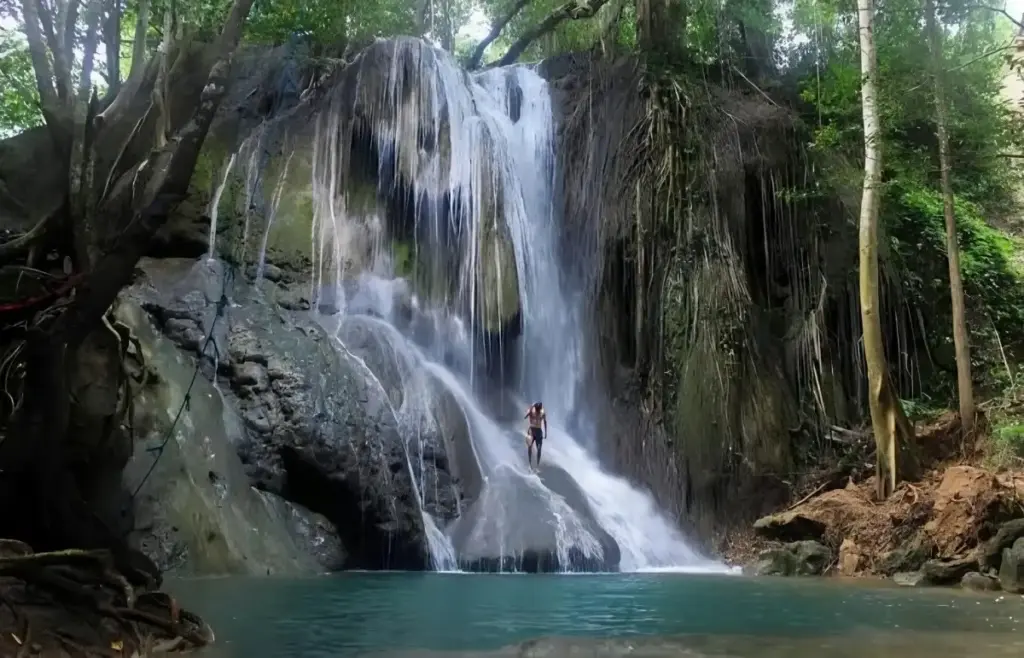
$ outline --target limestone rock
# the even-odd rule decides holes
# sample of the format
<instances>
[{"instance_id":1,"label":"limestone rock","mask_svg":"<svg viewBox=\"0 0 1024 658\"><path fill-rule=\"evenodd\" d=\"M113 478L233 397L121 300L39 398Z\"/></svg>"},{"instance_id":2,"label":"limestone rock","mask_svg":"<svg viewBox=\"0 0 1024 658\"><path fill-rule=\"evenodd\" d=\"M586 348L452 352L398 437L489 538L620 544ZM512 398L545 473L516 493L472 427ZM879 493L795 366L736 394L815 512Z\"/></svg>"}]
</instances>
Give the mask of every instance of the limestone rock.
<instances>
[{"instance_id":1,"label":"limestone rock","mask_svg":"<svg viewBox=\"0 0 1024 658\"><path fill-rule=\"evenodd\" d=\"M912 572L899 572L892 575L892 579L897 585L905 587L919 587L927 584L924 574L918 571Z\"/></svg>"},{"instance_id":2,"label":"limestone rock","mask_svg":"<svg viewBox=\"0 0 1024 658\"><path fill-rule=\"evenodd\" d=\"M935 559L927 560L922 566L921 571L930 585L951 585L961 581L966 574L978 568L977 560L972 557L949 559Z\"/></svg>"},{"instance_id":3,"label":"limestone rock","mask_svg":"<svg viewBox=\"0 0 1024 658\"><path fill-rule=\"evenodd\" d=\"M1003 550L1011 547L1019 538L1024 537L1024 518L1009 520L1001 526L994 537L984 544L980 551L979 561L982 567L988 569L998 569L1001 561Z\"/></svg>"},{"instance_id":4,"label":"limestone rock","mask_svg":"<svg viewBox=\"0 0 1024 658\"><path fill-rule=\"evenodd\" d=\"M157 323L165 329L172 319L181 325L169 336L184 349L194 349L195 336L213 335L220 388L229 407L241 417L244 427L233 444L253 485L325 516L339 533L346 553L346 566L354 568L422 569L427 566L425 531L410 463L410 450L401 435L393 407L385 391L368 376L358 358L344 351L326 331L306 316L285 310L237 279L228 293L232 301L213 331L213 321L222 287L221 263L206 261L144 261L140 266L147 277L127 291L126 297L139 300ZM422 460L425 481L452 482L442 447ZM441 516L454 517L455 495L449 495L434 505ZM212 346L203 363L213 366ZM204 372L211 379L214 375L211 368Z\"/></svg>"},{"instance_id":5,"label":"limestone rock","mask_svg":"<svg viewBox=\"0 0 1024 658\"><path fill-rule=\"evenodd\" d=\"M621 554L617 543L594 519L585 495L568 473L554 465L544 464L539 474L545 486L561 498L556 502L507 471L492 474L485 483L481 495L464 509L462 514L451 527L452 542L458 553L461 567L468 571L490 572L516 570L529 572L570 571L618 571ZM515 516L509 516L504 509L515 510ZM552 510L553 501L559 507Z\"/></svg>"},{"instance_id":6,"label":"limestone rock","mask_svg":"<svg viewBox=\"0 0 1024 658\"><path fill-rule=\"evenodd\" d=\"M861 570L864 565L864 556L859 546L850 538L846 538L842 543L839 550L839 571L842 576L852 576Z\"/></svg>"},{"instance_id":7,"label":"limestone rock","mask_svg":"<svg viewBox=\"0 0 1024 658\"><path fill-rule=\"evenodd\" d=\"M1001 589L998 579L992 577L975 571L965 573L960 582L961 587L966 590L986 592L997 591Z\"/></svg>"},{"instance_id":8,"label":"limestone rock","mask_svg":"<svg viewBox=\"0 0 1024 658\"><path fill-rule=\"evenodd\" d=\"M825 546L818 542L810 540L804 540L790 543L780 548L763 551L749 571L754 575L764 576L768 575L783 576L814 576L821 575L829 565L832 557L831 551Z\"/></svg>"},{"instance_id":9,"label":"limestone rock","mask_svg":"<svg viewBox=\"0 0 1024 658\"><path fill-rule=\"evenodd\" d=\"M288 519L268 504L252 486L232 445L244 432L240 418L225 404L219 392L202 377L196 378L189 396L189 409L175 422L195 367L173 343L160 335L140 306L123 300L118 309L118 318L130 326L140 342L149 376L135 393L135 430L138 437L134 452L123 473L125 491L139 494L124 501L124 512L131 515L133 532L128 538L163 570L179 576L277 573L288 574L315 573L323 570L310 546L296 540ZM322 542L332 542L333 527L322 534ZM308 511L295 509L292 514L312 518Z\"/></svg>"},{"instance_id":10,"label":"limestone rock","mask_svg":"<svg viewBox=\"0 0 1024 658\"><path fill-rule=\"evenodd\" d=\"M930 537L922 533L912 538L906 545L892 550L885 554L876 570L885 575L892 575L899 572L913 572L921 568L924 563L935 555L936 548Z\"/></svg>"},{"instance_id":11,"label":"limestone rock","mask_svg":"<svg viewBox=\"0 0 1024 658\"><path fill-rule=\"evenodd\" d=\"M1018 538L1011 547L1003 549L1001 563L999 571L999 582L1003 590L1010 593L1024 593L1024 538Z\"/></svg>"}]
</instances>

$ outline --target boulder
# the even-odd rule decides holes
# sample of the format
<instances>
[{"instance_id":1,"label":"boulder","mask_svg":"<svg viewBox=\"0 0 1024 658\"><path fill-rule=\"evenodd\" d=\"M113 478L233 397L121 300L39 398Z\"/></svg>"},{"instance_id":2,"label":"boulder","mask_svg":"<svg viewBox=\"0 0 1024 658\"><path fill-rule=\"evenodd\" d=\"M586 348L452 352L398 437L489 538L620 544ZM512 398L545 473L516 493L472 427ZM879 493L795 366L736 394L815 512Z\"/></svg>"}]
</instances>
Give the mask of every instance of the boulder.
<instances>
[{"instance_id":1,"label":"boulder","mask_svg":"<svg viewBox=\"0 0 1024 658\"><path fill-rule=\"evenodd\" d=\"M306 509L269 497L252 488L233 446L245 433L241 419L224 401L222 394L201 376L192 381L195 365L169 340L161 335L140 306L122 299L116 315L138 338L145 369L139 375L134 394L135 449L123 472L125 491L133 493L125 501L125 511L131 518L129 541L154 561L163 571L179 576L276 573L287 574L313 573L342 566L345 556L332 526L322 517ZM181 413L186 394L189 407ZM296 532L301 525L309 531Z\"/></svg>"},{"instance_id":2,"label":"boulder","mask_svg":"<svg viewBox=\"0 0 1024 658\"><path fill-rule=\"evenodd\" d=\"M337 335L346 350L360 359L372 372L372 376L388 396L402 435L414 477L419 484L425 510L444 522L454 519L458 513L458 490L453 472L456 466L449 463L449 455L471 457L473 453L465 416L442 383L422 366L395 328L375 318L364 316L354 316L341 319ZM459 469L473 482L475 476L467 459L457 460Z\"/></svg>"},{"instance_id":3,"label":"boulder","mask_svg":"<svg viewBox=\"0 0 1024 658\"><path fill-rule=\"evenodd\" d=\"M488 478L478 499L466 507L451 529L452 540L459 556L460 566L467 571L496 572L500 571L553 572L557 571L600 572L619 570L620 553L617 543L594 519L585 496L569 475L557 466L546 464L540 469L543 486L528 476L503 468Z\"/></svg>"},{"instance_id":4,"label":"boulder","mask_svg":"<svg viewBox=\"0 0 1024 658\"><path fill-rule=\"evenodd\" d=\"M865 561L865 557L859 546L850 538L845 538L840 547L838 561L839 573L844 576L851 576L857 573L863 568Z\"/></svg>"},{"instance_id":5,"label":"boulder","mask_svg":"<svg viewBox=\"0 0 1024 658\"><path fill-rule=\"evenodd\" d=\"M884 575L891 575L901 572L911 572L919 570L925 562L934 556L936 551L934 543L928 535L919 532L906 545L892 550L885 554L877 566L877 570Z\"/></svg>"},{"instance_id":6,"label":"boulder","mask_svg":"<svg viewBox=\"0 0 1024 658\"><path fill-rule=\"evenodd\" d=\"M998 579L975 571L972 571L965 574L960 581L961 587L966 590L985 592L999 591L1001 587Z\"/></svg>"},{"instance_id":7,"label":"boulder","mask_svg":"<svg viewBox=\"0 0 1024 658\"><path fill-rule=\"evenodd\" d=\"M225 279L222 262L146 261L139 266L146 276L125 294L140 301L164 332L183 349L195 351L209 333L213 340L204 359L207 377L218 377L218 388L245 425L234 444L253 485L323 515L337 529L346 552L346 567L374 569L422 569L428 566L424 525L408 448L388 396L360 359L345 350L325 329L304 315L287 311L239 280L226 289L232 300L214 326ZM434 459L431 467L446 471L444 459Z\"/></svg>"},{"instance_id":8,"label":"boulder","mask_svg":"<svg viewBox=\"0 0 1024 658\"><path fill-rule=\"evenodd\" d=\"M929 585L950 585L960 582L966 574L979 568L977 561L973 556L949 559L942 558L926 560L920 570Z\"/></svg>"},{"instance_id":9,"label":"boulder","mask_svg":"<svg viewBox=\"0 0 1024 658\"><path fill-rule=\"evenodd\" d=\"M1011 520L1001 525L996 534L979 549L979 562L984 569L998 569L1005 549L1010 548L1019 538L1024 537L1024 518Z\"/></svg>"},{"instance_id":10,"label":"boulder","mask_svg":"<svg viewBox=\"0 0 1024 658\"><path fill-rule=\"evenodd\" d=\"M1003 590L1010 593L1024 593L1024 538L1018 538L1011 547L1003 549L999 573L999 582Z\"/></svg>"},{"instance_id":11,"label":"boulder","mask_svg":"<svg viewBox=\"0 0 1024 658\"><path fill-rule=\"evenodd\" d=\"M927 584L924 574L919 571L915 571L911 572L898 572L892 575L893 581L898 585L904 587L919 587Z\"/></svg>"},{"instance_id":12,"label":"boulder","mask_svg":"<svg viewBox=\"0 0 1024 658\"><path fill-rule=\"evenodd\" d=\"M770 549L761 553L749 572L758 576L813 576L822 575L830 564L832 557L831 551L821 543L810 540L804 540L790 543L780 548Z\"/></svg>"}]
</instances>

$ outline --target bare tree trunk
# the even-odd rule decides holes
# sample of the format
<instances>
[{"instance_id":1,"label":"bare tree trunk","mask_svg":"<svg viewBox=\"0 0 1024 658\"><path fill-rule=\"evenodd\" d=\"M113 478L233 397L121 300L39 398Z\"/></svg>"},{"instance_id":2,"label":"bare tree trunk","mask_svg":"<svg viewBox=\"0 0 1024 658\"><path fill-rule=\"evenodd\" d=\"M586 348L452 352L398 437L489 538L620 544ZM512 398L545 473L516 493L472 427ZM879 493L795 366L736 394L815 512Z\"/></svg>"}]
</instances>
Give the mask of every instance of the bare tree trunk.
<instances>
[{"instance_id":1,"label":"bare tree trunk","mask_svg":"<svg viewBox=\"0 0 1024 658\"><path fill-rule=\"evenodd\" d=\"M454 53L454 36L452 14L451 0L443 0L442 5L443 18L442 23L442 48L449 53Z\"/></svg>"},{"instance_id":2,"label":"bare tree trunk","mask_svg":"<svg viewBox=\"0 0 1024 658\"><path fill-rule=\"evenodd\" d=\"M685 0L636 0L637 28L637 42L641 50L647 53L671 54L682 47L682 38L686 30L687 14Z\"/></svg>"},{"instance_id":3,"label":"bare tree trunk","mask_svg":"<svg viewBox=\"0 0 1024 658\"><path fill-rule=\"evenodd\" d=\"M874 0L858 0L858 12L861 58L863 119L865 147L865 162L862 201L860 210L859 253L860 302L863 330L863 343L868 375L868 398L876 446L876 494L881 501L887 498L895 488L897 480L896 452L897 410L899 403L891 390L886 365L880 316L878 281L878 254L877 243L882 165L881 140L877 102L877 59L873 31Z\"/></svg>"},{"instance_id":4,"label":"bare tree trunk","mask_svg":"<svg viewBox=\"0 0 1024 658\"><path fill-rule=\"evenodd\" d=\"M72 249L61 243L61 253L73 252L78 270L67 281L60 297L73 291L73 297L37 316L25 343L26 403L18 417L19 427L0 443L0 498L23 500L32 507L27 514L8 509L12 516L31 520L25 531L42 536L51 547L111 548L121 571L132 569L128 546L89 511L67 456L70 403L68 376L81 342L94 331L122 288L130 282L135 265L149 247L153 237L186 194L200 149L228 86L228 75L245 20L255 0L235 0L216 47L216 56L190 120L158 149L147 140L145 155L126 156L123 147L111 170L121 167L124 173L108 176L106 170L95 173L101 182L113 177L114 185L94 186L95 136L105 130L102 121L91 121L99 103L94 92L87 104L100 15L109 0L85 0L85 39L76 45L76 28L70 15L79 11L80 0L61 0L56 15L44 6L44 0L21 0L32 59L48 125L67 178L66 188L56 191L64 200L59 210L29 233L38 241L73 232ZM135 60L135 85L124 85L110 107L136 105L144 79L157 69ZM68 87L63 67L72 60L66 55L80 46L85 54L80 88ZM138 132L138 121L129 139L160 140L166 133L151 136ZM143 24L137 31L136 52L145 57ZM117 236L101 246L95 242L98 234ZM34 247L20 244L8 256Z\"/></svg>"},{"instance_id":5,"label":"bare tree trunk","mask_svg":"<svg viewBox=\"0 0 1024 658\"><path fill-rule=\"evenodd\" d=\"M128 77L130 79L141 74L145 67L146 41L149 23L150 5L150 0L140 0L135 28L131 63Z\"/></svg>"},{"instance_id":6,"label":"bare tree trunk","mask_svg":"<svg viewBox=\"0 0 1024 658\"><path fill-rule=\"evenodd\" d=\"M537 39L544 36L553 30L563 21L584 19L593 17L609 0L571 0L561 5L554 10L542 21L526 32L513 44L502 58L498 61L497 66L505 66L515 63L525 50Z\"/></svg>"},{"instance_id":7,"label":"bare tree trunk","mask_svg":"<svg viewBox=\"0 0 1024 658\"><path fill-rule=\"evenodd\" d=\"M478 43L466 65L466 68L471 70L478 67L487 48L492 42L498 38L504 29L522 9L529 5L532 0L517 0L515 3L504 16L493 24L489 33Z\"/></svg>"},{"instance_id":8,"label":"bare tree trunk","mask_svg":"<svg viewBox=\"0 0 1024 658\"><path fill-rule=\"evenodd\" d=\"M106 7L106 18L103 29L104 42L106 53L106 74L108 90L105 99L113 99L117 94L120 88L120 51L121 41L120 37L121 25L121 0L107 0Z\"/></svg>"},{"instance_id":9,"label":"bare tree trunk","mask_svg":"<svg viewBox=\"0 0 1024 658\"><path fill-rule=\"evenodd\" d=\"M421 37L425 35L428 29L427 27L428 17L431 8L429 0L416 0L415 11L415 25L416 35Z\"/></svg>"},{"instance_id":10,"label":"bare tree trunk","mask_svg":"<svg viewBox=\"0 0 1024 658\"><path fill-rule=\"evenodd\" d=\"M950 176L951 166L949 146L947 113L943 81L943 52L942 37L936 20L934 0L925 0L926 28L931 49L933 75L936 123L941 176L952 309L953 331L957 368L959 408L963 430L966 436L974 430L975 416L969 342L966 323L963 286L959 258L959 249L954 206L954 198Z\"/></svg>"}]
</instances>

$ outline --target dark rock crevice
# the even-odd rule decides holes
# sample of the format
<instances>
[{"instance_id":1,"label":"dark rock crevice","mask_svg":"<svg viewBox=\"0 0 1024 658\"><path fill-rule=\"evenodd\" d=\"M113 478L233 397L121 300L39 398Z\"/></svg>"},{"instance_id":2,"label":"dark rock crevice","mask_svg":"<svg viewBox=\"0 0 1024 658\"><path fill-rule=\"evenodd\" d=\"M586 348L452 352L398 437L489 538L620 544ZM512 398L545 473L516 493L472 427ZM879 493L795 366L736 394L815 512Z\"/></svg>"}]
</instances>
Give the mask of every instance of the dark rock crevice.
<instances>
[{"instance_id":1,"label":"dark rock crevice","mask_svg":"<svg viewBox=\"0 0 1024 658\"><path fill-rule=\"evenodd\" d=\"M354 472L326 475L319 463L291 445L280 448L280 455L286 478L281 492L285 498L323 515L332 522L348 552L349 558L345 568L375 570L422 570L428 567L425 546L396 532L392 523L369 504L364 493L370 486L363 478L378 478L380 474ZM400 464L391 464L392 471L402 468ZM402 500L406 505L414 501Z\"/></svg>"}]
</instances>

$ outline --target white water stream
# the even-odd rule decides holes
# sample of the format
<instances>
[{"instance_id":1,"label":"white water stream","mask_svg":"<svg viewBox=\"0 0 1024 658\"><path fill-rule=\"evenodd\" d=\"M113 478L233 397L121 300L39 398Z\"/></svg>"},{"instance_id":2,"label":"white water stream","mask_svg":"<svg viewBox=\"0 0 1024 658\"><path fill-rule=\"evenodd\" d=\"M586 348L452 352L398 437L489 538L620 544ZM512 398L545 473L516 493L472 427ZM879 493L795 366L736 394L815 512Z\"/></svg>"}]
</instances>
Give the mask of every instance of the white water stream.
<instances>
[{"instance_id":1,"label":"white water stream","mask_svg":"<svg viewBox=\"0 0 1024 658\"><path fill-rule=\"evenodd\" d=\"M460 266L455 300L425 301L412 294L406 281L395 277L383 229L388 218L383 208L372 212L350 209L345 175L352 166L349 142L341 128L350 98L320 115L313 151L312 291L317 302L328 300L343 313L333 319L340 347L361 361L368 376L389 395L410 455L424 455L424 441L448 430L437 411L444 395L456 402L468 426L468 443L457 447L479 471L481 486L453 523L443 524L428 509L434 482L416 482L432 563L437 570L454 570L461 561L521 556L527 550L549 549L564 569L579 559L608 560L608 537L618 546L617 567L624 571L660 570L725 571L725 567L696 553L648 494L604 470L584 446L595 444L594 437L572 435L565 429L572 414L587 413L578 407L584 369L582 301L563 284L553 190L556 158L551 100L547 84L533 69L521 66L466 76L447 54L412 40L396 41L387 83L375 85L377 106L367 109L380 157L381 194L388 195L384 180L405 180L416 192L415 222L421 250L455 250ZM485 316L478 300L492 300L491 291L479 291L482 270L492 266L500 278L508 268L480 259L485 252L497 259L500 249L481 250L483 240L498 240L486 222L496 215L513 247L524 329L516 345L520 366L519 382L512 382L521 416L530 401L544 401L551 429L544 446L544 466L537 475L528 468L521 421L507 424L492 416L477 394L474 335ZM347 338L357 329L371 333L392 361L400 387L356 354L360 349ZM408 315L429 326L431 340L413 340ZM263 235L258 269L262 274L267 237ZM445 308L466 308L465 321ZM431 141L448 140L441 148L423 148ZM272 206L276 213L281 191L278 182ZM414 63L413 79L399 64Z\"/></svg>"}]
</instances>

